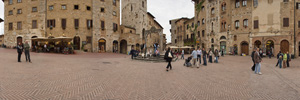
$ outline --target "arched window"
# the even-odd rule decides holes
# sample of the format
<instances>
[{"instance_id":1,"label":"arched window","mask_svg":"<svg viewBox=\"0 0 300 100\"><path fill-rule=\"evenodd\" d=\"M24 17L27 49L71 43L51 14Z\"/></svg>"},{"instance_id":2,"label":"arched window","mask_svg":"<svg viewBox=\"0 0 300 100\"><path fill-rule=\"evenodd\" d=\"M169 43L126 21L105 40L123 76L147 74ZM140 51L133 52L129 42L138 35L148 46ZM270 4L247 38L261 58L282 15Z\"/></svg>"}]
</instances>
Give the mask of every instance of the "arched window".
<instances>
[{"instance_id":1,"label":"arched window","mask_svg":"<svg viewBox=\"0 0 300 100\"><path fill-rule=\"evenodd\" d=\"M212 43L214 43L214 39L212 37L211 42Z\"/></svg>"},{"instance_id":2,"label":"arched window","mask_svg":"<svg viewBox=\"0 0 300 100\"><path fill-rule=\"evenodd\" d=\"M203 6L202 5L201 10L204 11L205 7Z\"/></svg>"},{"instance_id":3,"label":"arched window","mask_svg":"<svg viewBox=\"0 0 300 100\"><path fill-rule=\"evenodd\" d=\"M221 40L226 39L226 37L225 36L221 36L220 39Z\"/></svg>"},{"instance_id":4,"label":"arched window","mask_svg":"<svg viewBox=\"0 0 300 100\"><path fill-rule=\"evenodd\" d=\"M237 37L238 36L234 35L234 41L237 41Z\"/></svg>"},{"instance_id":5,"label":"arched window","mask_svg":"<svg viewBox=\"0 0 300 100\"><path fill-rule=\"evenodd\" d=\"M202 24L205 24L205 19L203 17L202 21Z\"/></svg>"},{"instance_id":6,"label":"arched window","mask_svg":"<svg viewBox=\"0 0 300 100\"><path fill-rule=\"evenodd\" d=\"M203 29L202 31L202 37L206 36L205 35L205 31Z\"/></svg>"},{"instance_id":7,"label":"arched window","mask_svg":"<svg viewBox=\"0 0 300 100\"><path fill-rule=\"evenodd\" d=\"M212 33L213 31L213 22L211 28L212 26Z\"/></svg>"},{"instance_id":8,"label":"arched window","mask_svg":"<svg viewBox=\"0 0 300 100\"><path fill-rule=\"evenodd\" d=\"M225 2L223 3L221 9L222 7L222 11L225 11L226 9L226 3Z\"/></svg>"},{"instance_id":9,"label":"arched window","mask_svg":"<svg viewBox=\"0 0 300 100\"><path fill-rule=\"evenodd\" d=\"M200 21L197 21L197 25L200 26Z\"/></svg>"},{"instance_id":10,"label":"arched window","mask_svg":"<svg viewBox=\"0 0 300 100\"><path fill-rule=\"evenodd\" d=\"M215 9L213 7L211 10L211 14L214 14L215 13Z\"/></svg>"}]
</instances>

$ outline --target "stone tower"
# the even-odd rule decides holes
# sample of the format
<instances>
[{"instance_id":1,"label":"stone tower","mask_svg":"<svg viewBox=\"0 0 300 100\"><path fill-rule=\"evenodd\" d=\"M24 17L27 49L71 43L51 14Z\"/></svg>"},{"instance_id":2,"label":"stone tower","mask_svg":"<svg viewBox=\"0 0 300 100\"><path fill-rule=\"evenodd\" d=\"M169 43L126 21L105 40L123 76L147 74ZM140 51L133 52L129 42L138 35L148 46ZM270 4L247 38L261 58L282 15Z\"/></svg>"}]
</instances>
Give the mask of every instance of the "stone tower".
<instances>
[{"instance_id":1,"label":"stone tower","mask_svg":"<svg viewBox=\"0 0 300 100\"><path fill-rule=\"evenodd\" d=\"M147 28L148 24L147 11L147 0L122 0L121 6L122 16L122 25L128 26L136 29L136 34L140 34L141 39L143 36L144 31L142 30L148 30Z\"/></svg>"}]
</instances>

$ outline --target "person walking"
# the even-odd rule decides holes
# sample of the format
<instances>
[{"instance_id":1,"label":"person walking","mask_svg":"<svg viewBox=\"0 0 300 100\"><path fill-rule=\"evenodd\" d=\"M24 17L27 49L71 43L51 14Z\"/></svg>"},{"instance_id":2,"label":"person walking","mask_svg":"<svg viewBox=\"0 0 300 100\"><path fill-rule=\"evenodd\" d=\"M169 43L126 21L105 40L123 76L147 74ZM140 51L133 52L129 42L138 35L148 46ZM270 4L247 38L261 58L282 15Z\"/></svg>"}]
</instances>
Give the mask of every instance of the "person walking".
<instances>
[{"instance_id":1,"label":"person walking","mask_svg":"<svg viewBox=\"0 0 300 100\"><path fill-rule=\"evenodd\" d=\"M206 60L207 56L207 53L204 47L202 50L203 63L204 66L207 66L207 58Z\"/></svg>"},{"instance_id":2,"label":"person walking","mask_svg":"<svg viewBox=\"0 0 300 100\"><path fill-rule=\"evenodd\" d=\"M18 62L21 62L21 56L23 51L23 47L21 43L20 42L17 46L18 60Z\"/></svg>"},{"instance_id":3,"label":"person walking","mask_svg":"<svg viewBox=\"0 0 300 100\"><path fill-rule=\"evenodd\" d=\"M170 47L168 47L168 49L165 54L164 57L164 58L166 61L167 63L168 61L168 64L166 68L166 71L169 71L169 69L172 70L172 65L171 64L172 60L174 57Z\"/></svg>"},{"instance_id":4,"label":"person walking","mask_svg":"<svg viewBox=\"0 0 300 100\"><path fill-rule=\"evenodd\" d=\"M256 48L254 48L252 53L251 56L253 63L253 65L251 69L253 70L251 71L255 71L255 65L254 56L256 52Z\"/></svg>"},{"instance_id":5,"label":"person walking","mask_svg":"<svg viewBox=\"0 0 300 100\"><path fill-rule=\"evenodd\" d=\"M24 54L25 52L26 63L28 60L31 64L30 53L29 49L30 51L30 45L29 47L28 41L26 41L24 47L25 51Z\"/></svg>"},{"instance_id":6,"label":"person walking","mask_svg":"<svg viewBox=\"0 0 300 100\"><path fill-rule=\"evenodd\" d=\"M202 50L199 48L198 47L197 54L197 62L199 59L199 64L201 64L201 60Z\"/></svg>"},{"instance_id":7,"label":"person walking","mask_svg":"<svg viewBox=\"0 0 300 100\"><path fill-rule=\"evenodd\" d=\"M182 49L181 58L182 59L184 59L184 49Z\"/></svg>"},{"instance_id":8,"label":"person walking","mask_svg":"<svg viewBox=\"0 0 300 100\"><path fill-rule=\"evenodd\" d=\"M291 66L289 64L289 63L291 60L291 58L289 52L287 52L287 67Z\"/></svg>"},{"instance_id":9,"label":"person walking","mask_svg":"<svg viewBox=\"0 0 300 100\"><path fill-rule=\"evenodd\" d=\"M196 66L197 58L197 51L195 50L193 50L191 55L192 57L193 65ZM197 68L199 68L198 65Z\"/></svg>"},{"instance_id":10,"label":"person walking","mask_svg":"<svg viewBox=\"0 0 300 100\"><path fill-rule=\"evenodd\" d=\"M212 63L212 58L213 52L211 48L208 53L209 57L209 62Z\"/></svg>"},{"instance_id":11,"label":"person walking","mask_svg":"<svg viewBox=\"0 0 300 100\"><path fill-rule=\"evenodd\" d=\"M260 72L261 68L261 64L262 60L259 53L259 48L257 48L257 50L255 54L254 55L254 60L256 65L255 68L255 74L257 74L262 75L261 70Z\"/></svg>"},{"instance_id":12,"label":"person walking","mask_svg":"<svg viewBox=\"0 0 300 100\"><path fill-rule=\"evenodd\" d=\"M224 49L222 49L221 52L222 57L224 57Z\"/></svg>"},{"instance_id":13,"label":"person walking","mask_svg":"<svg viewBox=\"0 0 300 100\"><path fill-rule=\"evenodd\" d=\"M215 59L215 63L218 63L219 55L219 51L216 49L214 53Z\"/></svg>"},{"instance_id":14,"label":"person walking","mask_svg":"<svg viewBox=\"0 0 300 100\"><path fill-rule=\"evenodd\" d=\"M271 60L272 53L271 55L271 51L268 51L269 60L270 58Z\"/></svg>"},{"instance_id":15,"label":"person walking","mask_svg":"<svg viewBox=\"0 0 300 100\"><path fill-rule=\"evenodd\" d=\"M287 66L287 54L285 52L283 55L283 68L286 68Z\"/></svg>"},{"instance_id":16,"label":"person walking","mask_svg":"<svg viewBox=\"0 0 300 100\"><path fill-rule=\"evenodd\" d=\"M135 51L133 47L132 48L130 52L131 56L132 61L135 55Z\"/></svg>"},{"instance_id":17,"label":"person walking","mask_svg":"<svg viewBox=\"0 0 300 100\"><path fill-rule=\"evenodd\" d=\"M282 58L282 54L280 50L278 54L277 53L277 58L278 60L276 66L277 67L279 63L279 59L281 55Z\"/></svg>"}]
</instances>

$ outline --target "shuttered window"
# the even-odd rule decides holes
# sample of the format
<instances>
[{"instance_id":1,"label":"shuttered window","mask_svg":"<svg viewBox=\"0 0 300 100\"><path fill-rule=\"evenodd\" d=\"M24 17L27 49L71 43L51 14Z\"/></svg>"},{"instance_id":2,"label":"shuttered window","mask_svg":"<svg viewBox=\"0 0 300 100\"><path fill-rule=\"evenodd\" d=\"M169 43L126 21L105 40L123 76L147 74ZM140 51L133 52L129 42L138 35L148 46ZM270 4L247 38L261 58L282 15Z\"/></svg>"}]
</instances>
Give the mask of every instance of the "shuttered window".
<instances>
[{"instance_id":1,"label":"shuttered window","mask_svg":"<svg viewBox=\"0 0 300 100\"><path fill-rule=\"evenodd\" d=\"M254 29L258 29L259 27L259 22L260 21L256 20L254 22Z\"/></svg>"},{"instance_id":2,"label":"shuttered window","mask_svg":"<svg viewBox=\"0 0 300 100\"><path fill-rule=\"evenodd\" d=\"M79 28L79 19L74 19L74 24L75 28Z\"/></svg>"},{"instance_id":3,"label":"shuttered window","mask_svg":"<svg viewBox=\"0 0 300 100\"><path fill-rule=\"evenodd\" d=\"M283 27L289 27L289 18L283 18Z\"/></svg>"},{"instance_id":4,"label":"shuttered window","mask_svg":"<svg viewBox=\"0 0 300 100\"><path fill-rule=\"evenodd\" d=\"M50 26L55 27L55 19L51 19L53 20L47 20L47 27L52 27Z\"/></svg>"},{"instance_id":5,"label":"shuttered window","mask_svg":"<svg viewBox=\"0 0 300 100\"><path fill-rule=\"evenodd\" d=\"M62 27L62 29L66 29L66 19L62 19L61 23Z\"/></svg>"},{"instance_id":6,"label":"shuttered window","mask_svg":"<svg viewBox=\"0 0 300 100\"><path fill-rule=\"evenodd\" d=\"M36 29L37 27L37 20L32 20L32 29Z\"/></svg>"}]
</instances>

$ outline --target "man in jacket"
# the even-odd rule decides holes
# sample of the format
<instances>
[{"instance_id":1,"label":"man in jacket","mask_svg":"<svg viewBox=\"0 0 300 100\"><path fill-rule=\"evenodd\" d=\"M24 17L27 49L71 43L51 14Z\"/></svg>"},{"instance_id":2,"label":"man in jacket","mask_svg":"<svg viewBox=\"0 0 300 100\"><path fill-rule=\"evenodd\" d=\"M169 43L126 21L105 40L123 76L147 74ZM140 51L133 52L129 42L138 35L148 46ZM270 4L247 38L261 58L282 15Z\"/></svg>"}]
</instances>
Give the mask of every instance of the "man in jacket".
<instances>
[{"instance_id":1,"label":"man in jacket","mask_svg":"<svg viewBox=\"0 0 300 100\"><path fill-rule=\"evenodd\" d=\"M262 60L259 52L259 48L257 48L257 50L254 55L254 60L256 65L255 70L255 74L257 74L262 75L261 70L260 72L261 68L261 64Z\"/></svg>"},{"instance_id":2,"label":"man in jacket","mask_svg":"<svg viewBox=\"0 0 300 100\"><path fill-rule=\"evenodd\" d=\"M31 64L30 54L29 53L30 47L28 43L28 41L26 41L24 47L25 51L26 63L28 60Z\"/></svg>"},{"instance_id":3,"label":"man in jacket","mask_svg":"<svg viewBox=\"0 0 300 100\"><path fill-rule=\"evenodd\" d=\"M18 57L18 62L21 62L21 56L23 51L23 47L21 43L18 43L17 47Z\"/></svg>"}]
</instances>

